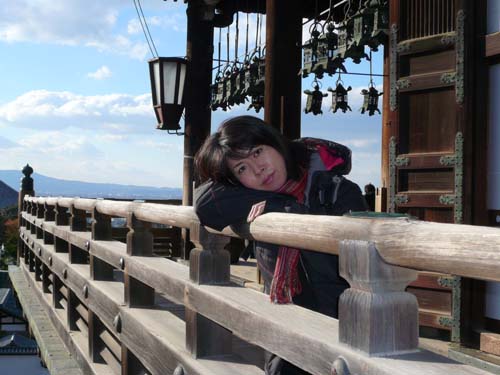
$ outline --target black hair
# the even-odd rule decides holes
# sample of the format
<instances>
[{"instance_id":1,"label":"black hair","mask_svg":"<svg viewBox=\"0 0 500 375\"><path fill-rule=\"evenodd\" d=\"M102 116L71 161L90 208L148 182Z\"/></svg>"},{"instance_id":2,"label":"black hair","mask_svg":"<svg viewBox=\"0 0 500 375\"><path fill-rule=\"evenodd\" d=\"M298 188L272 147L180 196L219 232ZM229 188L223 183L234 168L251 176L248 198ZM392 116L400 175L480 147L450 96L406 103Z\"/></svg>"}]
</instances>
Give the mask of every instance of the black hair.
<instances>
[{"instance_id":1,"label":"black hair","mask_svg":"<svg viewBox=\"0 0 500 375\"><path fill-rule=\"evenodd\" d=\"M303 170L307 168L310 157L310 153L306 146L297 142L291 142L276 129L257 117L251 116L237 116L224 121L219 127L217 131L206 139L202 146L195 156L194 165L199 181L203 182L210 179L217 182L235 184L240 184L227 165L227 159L242 159L248 156L252 149L259 145L266 145L272 147L282 155L286 165L288 178L296 180L300 178Z\"/></svg>"}]
</instances>

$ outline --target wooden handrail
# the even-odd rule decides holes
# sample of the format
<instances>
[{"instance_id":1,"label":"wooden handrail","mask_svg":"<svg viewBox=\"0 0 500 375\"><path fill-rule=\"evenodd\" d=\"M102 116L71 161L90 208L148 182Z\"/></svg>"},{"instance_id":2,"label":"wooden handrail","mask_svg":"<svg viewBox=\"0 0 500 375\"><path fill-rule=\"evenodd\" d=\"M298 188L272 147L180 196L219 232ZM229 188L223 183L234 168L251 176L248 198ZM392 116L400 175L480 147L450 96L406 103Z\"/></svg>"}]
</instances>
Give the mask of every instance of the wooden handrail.
<instances>
[{"instance_id":1,"label":"wooden handrail","mask_svg":"<svg viewBox=\"0 0 500 375\"><path fill-rule=\"evenodd\" d=\"M129 275L155 288L157 292L166 295L173 300L185 304L186 308L193 309L239 336L299 365L313 374L330 374L333 359L342 358L347 362L352 373L375 374L392 374L400 370L407 375L449 373L460 375L485 374L483 371L459 364L425 351L386 357L369 357L338 341L339 321L294 305L276 305L268 302L268 296L247 288L211 285L197 285L189 280L188 269L184 266L166 259L125 255L125 244L113 241L95 241L89 240L88 232L70 232L67 227L60 227L27 214L24 219L37 227L43 223L44 229L60 237L66 232L65 238L70 243L83 247L86 242L90 241L90 252L113 265L119 266L119 258L123 258ZM65 269L68 275L64 281L80 300L89 300L89 306L107 327L112 327L116 316L121 315L123 329L119 335L121 342L131 349L148 365L160 367L166 365L156 362L158 358L177 357L181 363L191 365L191 374L230 374L230 367L223 372L224 356L218 364L216 357L196 362L182 350L182 333L185 328L183 323L166 310L130 308L122 304L123 287L121 283L92 280L89 274L89 265L68 263L68 254L55 252L54 246L45 244L27 229L22 229L23 238L34 249L42 248L41 259L44 263L52 257L52 271L63 280ZM315 354L309 358L297 357L297 353L304 348L309 348L308 352ZM232 373L253 374L252 369L247 372L239 372L235 369ZM88 288L85 295L84 286Z\"/></svg>"},{"instance_id":2,"label":"wooden handrail","mask_svg":"<svg viewBox=\"0 0 500 375\"><path fill-rule=\"evenodd\" d=\"M405 218L383 219L269 213L257 218L252 224L225 229L220 233L231 236L237 236L309 250L333 254L337 254L340 241L348 239L373 242L385 262L390 264L414 269L440 272L478 279L500 281L500 231L496 228L469 225L447 224L410 220ZM72 203L76 208L90 210L94 207L102 214L123 217L133 213L140 220L187 228L200 224L192 207L166 205L151 203L127 202L74 198L43 198L26 196L25 200L32 203L53 205L57 202L60 206L69 207Z\"/></svg>"}]
</instances>

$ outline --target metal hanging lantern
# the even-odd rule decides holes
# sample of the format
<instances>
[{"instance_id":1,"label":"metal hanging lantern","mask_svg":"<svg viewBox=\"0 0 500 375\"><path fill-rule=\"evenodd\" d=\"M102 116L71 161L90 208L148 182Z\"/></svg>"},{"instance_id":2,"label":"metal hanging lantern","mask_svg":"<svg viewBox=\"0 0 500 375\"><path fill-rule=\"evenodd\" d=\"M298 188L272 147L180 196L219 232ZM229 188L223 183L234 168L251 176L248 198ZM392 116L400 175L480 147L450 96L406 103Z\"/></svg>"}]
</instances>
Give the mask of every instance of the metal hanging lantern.
<instances>
[{"instance_id":1,"label":"metal hanging lantern","mask_svg":"<svg viewBox=\"0 0 500 375\"><path fill-rule=\"evenodd\" d=\"M339 70L345 73L348 71L344 65L345 60L339 55L339 36L335 31L335 27L333 22L329 22L326 27L327 31L325 34L326 39L328 60L327 62L326 71L330 76L334 74Z\"/></svg>"},{"instance_id":2,"label":"metal hanging lantern","mask_svg":"<svg viewBox=\"0 0 500 375\"><path fill-rule=\"evenodd\" d=\"M262 56L260 49L254 58L254 62L258 68L256 70L257 74L255 78L254 86L253 86L250 94L251 98L251 103L248 108L248 110L253 108L257 113L264 107L265 76L265 55L264 57L265 47L262 51Z\"/></svg>"},{"instance_id":3,"label":"metal hanging lantern","mask_svg":"<svg viewBox=\"0 0 500 375\"><path fill-rule=\"evenodd\" d=\"M217 99L218 86L218 82L217 77L215 81L210 87L211 97L211 104L210 106L213 111L217 110L218 106Z\"/></svg>"},{"instance_id":4,"label":"metal hanging lantern","mask_svg":"<svg viewBox=\"0 0 500 375\"><path fill-rule=\"evenodd\" d=\"M364 96L363 104L360 110L363 115L367 111L370 117L376 112L381 113L378 107L378 102L379 98L383 93L379 93L374 86L370 86L368 89L364 89L360 92Z\"/></svg>"},{"instance_id":5,"label":"metal hanging lantern","mask_svg":"<svg viewBox=\"0 0 500 375\"><path fill-rule=\"evenodd\" d=\"M259 59L255 55L256 51L245 61L245 82L244 95L251 96L257 94L257 81L259 77Z\"/></svg>"},{"instance_id":6,"label":"metal hanging lantern","mask_svg":"<svg viewBox=\"0 0 500 375\"><path fill-rule=\"evenodd\" d=\"M352 43L358 46L363 46L367 44L371 37L373 29L373 10L370 8L361 8L353 17L353 36Z\"/></svg>"},{"instance_id":7,"label":"metal hanging lantern","mask_svg":"<svg viewBox=\"0 0 500 375\"><path fill-rule=\"evenodd\" d=\"M177 133L180 128L179 122L183 112L184 108L183 96L187 62L186 58L172 57L160 57L149 60L149 66L153 105L158 124L156 128L170 132Z\"/></svg>"},{"instance_id":8,"label":"metal hanging lantern","mask_svg":"<svg viewBox=\"0 0 500 375\"><path fill-rule=\"evenodd\" d=\"M332 102L331 109L335 114L340 108L344 114L347 110L352 111L352 110L348 104L348 91L352 90L352 87L350 86L346 89L342 84L339 76L335 90L328 88L328 91L332 92Z\"/></svg>"},{"instance_id":9,"label":"metal hanging lantern","mask_svg":"<svg viewBox=\"0 0 500 375\"><path fill-rule=\"evenodd\" d=\"M246 99L245 95L243 94L244 86L244 80L245 76L243 67L240 62L235 62L232 69L231 76L231 87L234 87L234 90L231 95L231 100L237 105L244 103Z\"/></svg>"},{"instance_id":10,"label":"metal hanging lantern","mask_svg":"<svg viewBox=\"0 0 500 375\"><path fill-rule=\"evenodd\" d=\"M339 26L338 31L338 56L345 59L345 55L350 43L349 40L349 33L347 28L347 24L348 23L344 22Z\"/></svg>"},{"instance_id":11,"label":"metal hanging lantern","mask_svg":"<svg viewBox=\"0 0 500 375\"><path fill-rule=\"evenodd\" d=\"M383 45L388 42L389 34L389 15L388 2L385 0L369 0L369 7L374 10L373 17L373 29L370 37L367 44L372 50L377 51L379 45Z\"/></svg>"},{"instance_id":12,"label":"metal hanging lantern","mask_svg":"<svg viewBox=\"0 0 500 375\"><path fill-rule=\"evenodd\" d=\"M326 36L323 34L319 37L318 42L316 56L316 64L312 67L311 71L314 73L316 78L319 79L323 78L324 73L328 71L329 54L328 53L328 42Z\"/></svg>"},{"instance_id":13,"label":"metal hanging lantern","mask_svg":"<svg viewBox=\"0 0 500 375\"><path fill-rule=\"evenodd\" d=\"M316 21L314 21L309 30L311 38L303 45L304 54L303 63L303 68L302 73L304 78L308 76L313 70L318 61L318 52L319 38L321 33L318 29L322 26Z\"/></svg>"},{"instance_id":14,"label":"metal hanging lantern","mask_svg":"<svg viewBox=\"0 0 500 375\"><path fill-rule=\"evenodd\" d=\"M313 84L314 86L313 91L309 90L305 90L304 92L307 96L306 106L304 111L306 114L312 112L314 115L323 114L322 107L322 101L324 96L325 98L328 94L320 91L319 82L315 81Z\"/></svg>"},{"instance_id":15,"label":"metal hanging lantern","mask_svg":"<svg viewBox=\"0 0 500 375\"><path fill-rule=\"evenodd\" d=\"M223 76L224 84L225 88L223 101L226 103L226 109L231 107L234 103L234 101L232 101L232 95L234 92L235 87L232 85L231 74L232 67L228 64L223 71Z\"/></svg>"}]
</instances>

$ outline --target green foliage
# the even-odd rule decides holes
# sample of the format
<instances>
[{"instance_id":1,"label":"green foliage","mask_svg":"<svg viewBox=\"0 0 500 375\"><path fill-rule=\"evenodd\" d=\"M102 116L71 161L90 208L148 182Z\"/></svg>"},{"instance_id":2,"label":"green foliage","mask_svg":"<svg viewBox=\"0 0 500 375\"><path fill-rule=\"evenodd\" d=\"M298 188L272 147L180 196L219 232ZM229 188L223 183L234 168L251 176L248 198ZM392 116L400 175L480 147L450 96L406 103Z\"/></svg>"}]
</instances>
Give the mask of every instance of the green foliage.
<instances>
[{"instance_id":1,"label":"green foliage","mask_svg":"<svg viewBox=\"0 0 500 375\"><path fill-rule=\"evenodd\" d=\"M5 270L9 264L15 264L17 257L17 246L19 235L17 213L17 206L13 206L0 210L0 244L3 243L5 252L0 259L0 269Z\"/></svg>"}]
</instances>

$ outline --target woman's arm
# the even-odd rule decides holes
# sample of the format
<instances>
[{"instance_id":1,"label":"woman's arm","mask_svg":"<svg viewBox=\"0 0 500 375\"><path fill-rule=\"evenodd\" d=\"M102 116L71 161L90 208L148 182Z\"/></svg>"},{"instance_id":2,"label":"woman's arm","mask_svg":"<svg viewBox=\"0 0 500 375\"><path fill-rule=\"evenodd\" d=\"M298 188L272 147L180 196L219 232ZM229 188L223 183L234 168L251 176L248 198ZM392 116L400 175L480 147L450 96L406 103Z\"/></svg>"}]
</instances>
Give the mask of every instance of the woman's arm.
<instances>
[{"instance_id":1,"label":"woman's arm","mask_svg":"<svg viewBox=\"0 0 500 375\"><path fill-rule=\"evenodd\" d=\"M253 205L262 201L266 201L264 212L283 212L306 213L305 208L296 202L293 197L272 192L249 189L241 186L227 185L216 183L210 181L196 188L194 194L194 209L201 223L217 230L222 230L225 226L238 224L246 222Z\"/></svg>"}]
</instances>

